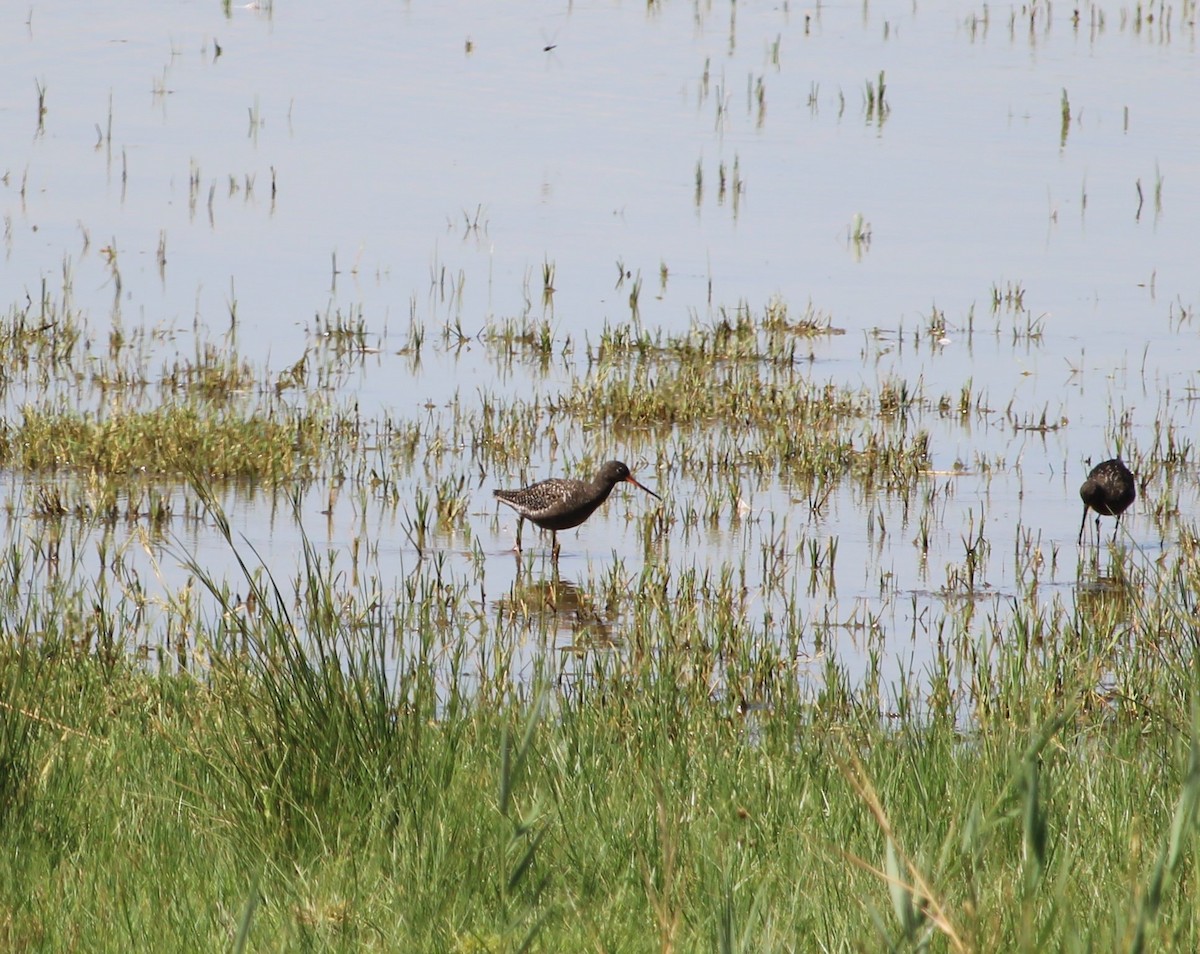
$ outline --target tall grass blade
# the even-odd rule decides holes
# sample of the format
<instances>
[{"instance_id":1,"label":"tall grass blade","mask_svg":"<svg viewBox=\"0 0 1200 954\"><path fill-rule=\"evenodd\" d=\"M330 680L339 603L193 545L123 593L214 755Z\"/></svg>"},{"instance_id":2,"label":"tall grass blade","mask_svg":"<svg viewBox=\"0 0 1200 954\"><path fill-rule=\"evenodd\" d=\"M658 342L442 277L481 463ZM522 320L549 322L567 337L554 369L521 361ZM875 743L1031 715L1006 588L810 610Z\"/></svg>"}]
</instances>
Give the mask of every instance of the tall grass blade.
<instances>
[{"instance_id":1,"label":"tall grass blade","mask_svg":"<svg viewBox=\"0 0 1200 954\"><path fill-rule=\"evenodd\" d=\"M1033 886L1040 880L1044 870L1046 861L1047 825L1045 811L1040 799L1040 758L1032 757L1025 761L1026 789L1023 819L1023 839L1027 884Z\"/></svg>"},{"instance_id":2,"label":"tall grass blade","mask_svg":"<svg viewBox=\"0 0 1200 954\"><path fill-rule=\"evenodd\" d=\"M246 949L254 916L261 901L259 886L261 876L255 878L238 924L238 929L232 949L232 954L242 954Z\"/></svg>"},{"instance_id":3,"label":"tall grass blade","mask_svg":"<svg viewBox=\"0 0 1200 954\"><path fill-rule=\"evenodd\" d=\"M892 905L903 934L906 939L912 939L920 924L920 920L913 902L913 893L909 883L909 877L900 862L894 840L889 834L886 839L885 868Z\"/></svg>"}]
</instances>

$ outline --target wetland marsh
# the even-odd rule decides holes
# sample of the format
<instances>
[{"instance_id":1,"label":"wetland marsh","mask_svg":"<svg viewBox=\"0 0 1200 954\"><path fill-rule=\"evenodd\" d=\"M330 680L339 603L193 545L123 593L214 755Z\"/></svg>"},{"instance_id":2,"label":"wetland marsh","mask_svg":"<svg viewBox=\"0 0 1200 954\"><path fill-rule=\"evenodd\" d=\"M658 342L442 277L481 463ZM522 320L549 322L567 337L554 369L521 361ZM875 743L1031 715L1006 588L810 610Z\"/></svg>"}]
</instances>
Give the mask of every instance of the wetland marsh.
<instances>
[{"instance_id":1,"label":"wetland marsh","mask_svg":"<svg viewBox=\"0 0 1200 954\"><path fill-rule=\"evenodd\" d=\"M4 234L0 335L0 821L9 850L0 871L5 949L634 950L1197 950L1195 865L1200 774L1196 406L1200 101L1181 92L1199 72L1195 5L663 3L469 5L141 3L84 15L38 1L3 15L0 187ZM662 500L621 486L584 525L558 533L561 555L530 525L514 554L515 517L491 492L552 476L589 477L608 459L622 459ZM1120 454L1139 491L1113 540L1080 544L1080 485L1094 464Z\"/></svg>"}]
</instances>

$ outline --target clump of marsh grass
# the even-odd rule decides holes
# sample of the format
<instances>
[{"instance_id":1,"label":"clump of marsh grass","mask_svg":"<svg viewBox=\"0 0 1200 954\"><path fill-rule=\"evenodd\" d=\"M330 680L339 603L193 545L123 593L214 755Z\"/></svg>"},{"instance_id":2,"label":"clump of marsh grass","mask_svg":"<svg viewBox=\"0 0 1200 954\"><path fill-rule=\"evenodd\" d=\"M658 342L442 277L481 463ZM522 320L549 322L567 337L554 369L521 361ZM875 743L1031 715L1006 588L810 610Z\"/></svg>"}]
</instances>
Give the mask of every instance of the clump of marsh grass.
<instances>
[{"instance_id":1,"label":"clump of marsh grass","mask_svg":"<svg viewBox=\"0 0 1200 954\"><path fill-rule=\"evenodd\" d=\"M297 430L286 422L266 415L245 415L233 412L210 415L189 404L171 404L143 412L115 412L103 418L65 408L57 410L26 406L19 422L0 422L0 465L40 473L73 470L119 476L145 472L180 476L194 471L200 463L211 478L249 477L278 480L295 473L300 462L296 453Z\"/></svg>"},{"instance_id":2,"label":"clump of marsh grass","mask_svg":"<svg viewBox=\"0 0 1200 954\"><path fill-rule=\"evenodd\" d=\"M876 122L881 128L890 113L891 107L886 98L886 90L885 73L881 70L875 83L869 80L865 84L864 98L866 118L868 122Z\"/></svg>"},{"instance_id":3,"label":"clump of marsh grass","mask_svg":"<svg viewBox=\"0 0 1200 954\"><path fill-rule=\"evenodd\" d=\"M211 649L211 688L234 731L218 734L222 748L219 769L240 795L242 822L258 842L279 843L302 855L343 839L340 822L328 823L325 819L351 820L347 805L365 809L366 794L387 781L417 783L403 775L422 739L424 725L438 710L432 682L424 668L393 668L391 632L381 604L362 608L347 620L332 559L325 562L305 539L301 566L290 596L269 571L257 573L234 548L230 525L203 488L197 488L207 500L218 530L235 555L253 614L239 608L225 584L211 576L193 556L183 562L220 609L224 634Z\"/></svg>"}]
</instances>

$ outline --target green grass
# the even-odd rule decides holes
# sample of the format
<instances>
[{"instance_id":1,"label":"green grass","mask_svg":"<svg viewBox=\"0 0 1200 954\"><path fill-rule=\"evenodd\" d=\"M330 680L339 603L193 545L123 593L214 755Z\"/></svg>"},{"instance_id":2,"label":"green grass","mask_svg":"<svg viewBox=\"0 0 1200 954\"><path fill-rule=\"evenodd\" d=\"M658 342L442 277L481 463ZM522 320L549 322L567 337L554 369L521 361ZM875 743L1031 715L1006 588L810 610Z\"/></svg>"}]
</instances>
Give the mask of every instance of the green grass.
<instances>
[{"instance_id":1,"label":"green grass","mask_svg":"<svg viewBox=\"0 0 1200 954\"><path fill-rule=\"evenodd\" d=\"M297 429L287 421L268 416L233 413L204 413L196 406L171 404L145 411L117 412L101 418L73 411L27 408L19 421L0 424L0 466L31 472L76 471L121 476L148 471L158 475L184 475L202 461L207 475L215 479L251 477L278 481L295 473L301 459L297 446Z\"/></svg>"}]
</instances>

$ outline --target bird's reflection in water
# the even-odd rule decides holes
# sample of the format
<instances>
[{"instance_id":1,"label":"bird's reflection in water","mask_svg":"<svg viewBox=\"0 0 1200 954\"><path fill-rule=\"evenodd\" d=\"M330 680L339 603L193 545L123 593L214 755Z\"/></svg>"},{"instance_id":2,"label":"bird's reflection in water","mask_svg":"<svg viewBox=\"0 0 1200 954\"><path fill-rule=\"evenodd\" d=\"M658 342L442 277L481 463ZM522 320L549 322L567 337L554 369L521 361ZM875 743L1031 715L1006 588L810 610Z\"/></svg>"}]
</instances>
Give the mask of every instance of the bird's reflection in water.
<instances>
[{"instance_id":1,"label":"bird's reflection in water","mask_svg":"<svg viewBox=\"0 0 1200 954\"><path fill-rule=\"evenodd\" d=\"M510 594L496 601L496 613L502 618L523 618L542 621L543 631L562 637L556 647L565 654L583 655L595 651L612 651L621 643L614 635L612 621L599 610L590 594L577 583L561 579L557 574L548 579L517 578Z\"/></svg>"},{"instance_id":2,"label":"bird's reflection in water","mask_svg":"<svg viewBox=\"0 0 1200 954\"><path fill-rule=\"evenodd\" d=\"M1077 578L1075 600L1078 613L1093 626L1102 630L1118 625L1125 625L1129 623L1133 610L1133 597L1136 586L1129 576L1129 568L1122 555L1116 555L1104 566L1099 558L1081 562Z\"/></svg>"}]
</instances>

